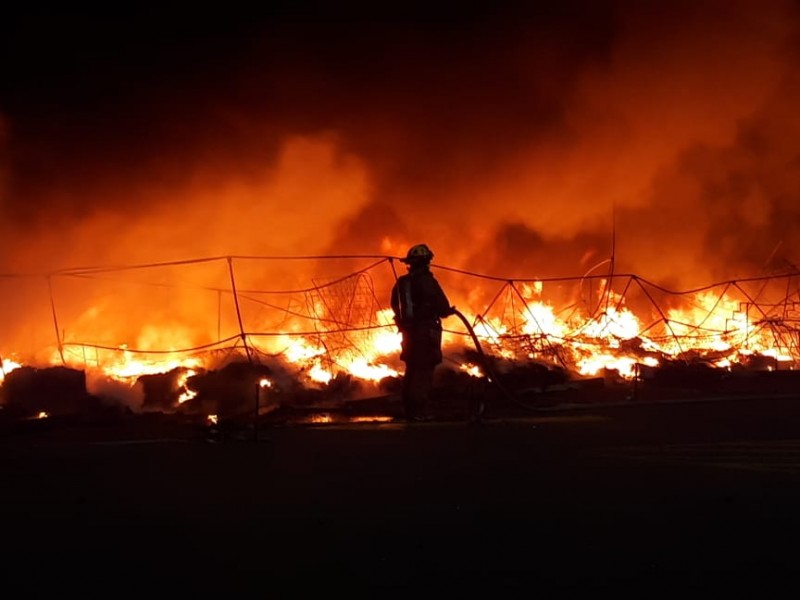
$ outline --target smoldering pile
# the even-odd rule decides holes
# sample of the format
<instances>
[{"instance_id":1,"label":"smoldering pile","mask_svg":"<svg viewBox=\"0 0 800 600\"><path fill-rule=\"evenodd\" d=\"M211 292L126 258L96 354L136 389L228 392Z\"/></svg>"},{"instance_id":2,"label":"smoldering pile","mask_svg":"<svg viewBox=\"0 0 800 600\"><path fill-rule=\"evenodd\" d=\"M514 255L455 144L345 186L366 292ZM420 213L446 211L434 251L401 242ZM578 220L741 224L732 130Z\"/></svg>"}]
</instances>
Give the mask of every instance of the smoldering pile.
<instances>
[{"instance_id":1,"label":"smoldering pile","mask_svg":"<svg viewBox=\"0 0 800 600\"><path fill-rule=\"evenodd\" d=\"M44 368L20 367L7 374L0 389L0 420L6 422L63 422L78 419L95 423L134 419L187 424L199 430L212 422L236 431L259 425L301 424L369 420L367 416L388 420L400 418L402 377L389 377L372 385L342 372L328 382L311 387L280 366L259 364L236 359L216 369L188 371L184 366L164 373L139 376L136 383L142 394L142 401L136 410L113 396L87 392L86 372L59 366ZM528 410L547 410L577 406L591 407L615 403L639 403L676 400L701 400L714 397L781 396L795 394L800 382L799 371L783 369L774 361L755 360L729 368L716 367L698 357L664 361L658 366L636 365L635 377L629 380L610 368L593 377L582 377L557 365L532 360L523 362L465 352L464 362L483 366L481 375L445 364L436 373L431 410L440 420L471 420L480 410L484 417L511 417L530 414Z\"/></svg>"}]
</instances>

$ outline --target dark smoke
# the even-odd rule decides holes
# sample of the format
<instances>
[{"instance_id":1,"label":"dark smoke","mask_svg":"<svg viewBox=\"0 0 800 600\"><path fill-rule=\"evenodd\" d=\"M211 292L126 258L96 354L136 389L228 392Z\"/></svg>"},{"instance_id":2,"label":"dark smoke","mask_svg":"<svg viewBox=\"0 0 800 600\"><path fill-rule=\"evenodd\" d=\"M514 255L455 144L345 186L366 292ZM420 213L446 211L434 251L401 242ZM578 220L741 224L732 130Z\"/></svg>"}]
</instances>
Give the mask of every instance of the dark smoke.
<instances>
[{"instance_id":1,"label":"dark smoke","mask_svg":"<svg viewBox=\"0 0 800 600\"><path fill-rule=\"evenodd\" d=\"M2 91L2 256L6 270L41 270L78 263L160 260L229 253L402 252L407 245L424 239L437 249L437 262L487 272L537 276L578 275L609 254L614 230L620 268L678 284L797 262L797 107L797 4L792 2L682 2L663 4L607 1L532 5L528 11L440 12L387 17L356 12L284 10L256 15L152 14L85 16L42 13L11 19L4 27L4 49L11 62Z\"/></svg>"}]
</instances>

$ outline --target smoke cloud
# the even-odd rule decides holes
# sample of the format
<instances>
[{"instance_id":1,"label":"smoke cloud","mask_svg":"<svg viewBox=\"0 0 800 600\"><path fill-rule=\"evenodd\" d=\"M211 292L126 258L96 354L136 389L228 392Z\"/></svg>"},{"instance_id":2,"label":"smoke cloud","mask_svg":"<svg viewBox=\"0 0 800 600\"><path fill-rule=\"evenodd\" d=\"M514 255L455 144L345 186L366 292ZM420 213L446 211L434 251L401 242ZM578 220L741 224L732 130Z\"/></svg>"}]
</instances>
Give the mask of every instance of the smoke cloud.
<instances>
[{"instance_id":1,"label":"smoke cloud","mask_svg":"<svg viewBox=\"0 0 800 600\"><path fill-rule=\"evenodd\" d=\"M679 288L721 278L774 272L800 262L799 141L798 4L790 1L704 1L663 5L623 1L575 2L513 14L496 12L387 20L352 14L263 14L250 18L140 14L125 19L38 14L13 19L4 28L5 49L13 61L0 103L0 262L5 272L44 272L77 265L122 264L227 255L402 254L410 244L424 241L433 247L439 264L507 277L580 276L614 253L616 268ZM316 273L264 274L277 283L306 280ZM204 286L226 274L187 277Z\"/></svg>"}]
</instances>

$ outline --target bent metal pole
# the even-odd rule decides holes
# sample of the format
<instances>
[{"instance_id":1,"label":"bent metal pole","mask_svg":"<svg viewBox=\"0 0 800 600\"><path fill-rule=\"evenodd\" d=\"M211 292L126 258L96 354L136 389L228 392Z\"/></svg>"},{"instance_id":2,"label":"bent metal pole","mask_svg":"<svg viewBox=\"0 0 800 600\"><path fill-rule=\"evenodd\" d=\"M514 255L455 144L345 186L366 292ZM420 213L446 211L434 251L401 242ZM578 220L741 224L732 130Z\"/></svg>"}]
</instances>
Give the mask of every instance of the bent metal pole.
<instances>
[{"instance_id":1,"label":"bent metal pole","mask_svg":"<svg viewBox=\"0 0 800 600\"><path fill-rule=\"evenodd\" d=\"M240 334L248 361L252 363L252 359L243 325L240 308L236 286L232 261L232 257L228 256L227 259L231 283L232 292L239 326Z\"/></svg>"},{"instance_id":2,"label":"bent metal pole","mask_svg":"<svg viewBox=\"0 0 800 600\"><path fill-rule=\"evenodd\" d=\"M58 351L61 359L62 365L66 365L65 357L64 355L62 339L61 340L59 325L55 306L53 288L50 274L46 277L47 281L50 303L56 338Z\"/></svg>"}]
</instances>

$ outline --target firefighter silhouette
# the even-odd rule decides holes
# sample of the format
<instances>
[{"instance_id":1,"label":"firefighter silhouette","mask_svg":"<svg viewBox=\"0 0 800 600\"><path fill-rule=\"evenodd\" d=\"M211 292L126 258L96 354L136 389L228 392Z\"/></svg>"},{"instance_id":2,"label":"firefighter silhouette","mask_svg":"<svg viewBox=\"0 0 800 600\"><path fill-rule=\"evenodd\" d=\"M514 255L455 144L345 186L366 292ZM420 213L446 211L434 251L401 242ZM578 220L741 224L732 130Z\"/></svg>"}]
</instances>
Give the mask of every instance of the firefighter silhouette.
<instances>
[{"instance_id":1,"label":"firefighter silhouette","mask_svg":"<svg viewBox=\"0 0 800 600\"><path fill-rule=\"evenodd\" d=\"M398 278L391 291L391 305L396 323L402 335L402 349L400 357L406 366L402 389L402 400L405 418L412 421L430 419L429 402L433 384L433 377L436 366L442 362L442 328L441 319L454 314L455 310L450 304L446 295L430 269L433 253L426 244L416 244L409 249L405 258L401 259L407 266L409 272Z\"/></svg>"}]
</instances>

